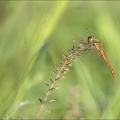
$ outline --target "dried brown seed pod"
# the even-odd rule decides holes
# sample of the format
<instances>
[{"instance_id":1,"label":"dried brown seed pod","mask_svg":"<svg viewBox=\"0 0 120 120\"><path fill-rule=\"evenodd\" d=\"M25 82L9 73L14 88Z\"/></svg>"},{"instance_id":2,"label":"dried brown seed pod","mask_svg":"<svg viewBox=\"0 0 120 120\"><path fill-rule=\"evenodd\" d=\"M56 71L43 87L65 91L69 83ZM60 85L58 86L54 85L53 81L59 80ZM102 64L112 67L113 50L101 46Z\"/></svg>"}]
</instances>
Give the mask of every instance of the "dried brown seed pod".
<instances>
[{"instance_id":1,"label":"dried brown seed pod","mask_svg":"<svg viewBox=\"0 0 120 120\"><path fill-rule=\"evenodd\" d=\"M64 67L64 69L60 72L66 74L69 70L69 69Z\"/></svg>"},{"instance_id":2,"label":"dried brown seed pod","mask_svg":"<svg viewBox=\"0 0 120 120\"><path fill-rule=\"evenodd\" d=\"M50 91L49 90L45 92L45 97L50 94Z\"/></svg>"},{"instance_id":3,"label":"dried brown seed pod","mask_svg":"<svg viewBox=\"0 0 120 120\"><path fill-rule=\"evenodd\" d=\"M56 100L50 100L47 102L54 102Z\"/></svg>"},{"instance_id":4,"label":"dried brown seed pod","mask_svg":"<svg viewBox=\"0 0 120 120\"><path fill-rule=\"evenodd\" d=\"M44 82L46 86L50 86L45 80Z\"/></svg>"},{"instance_id":5,"label":"dried brown seed pod","mask_svg":"<svg viewBox=\"0 0 120 120\"><path fill-rule=\"evenodd\" d=\"M55 90L59 88L57 86L54 86L48 90Z\"/></svg>"},{"instance_id":6,"label":"dried brown seed pod","mask_svg":"<svg viewBox=\"0 0 120 120\"><path fill-rule=\"evenodd\" d=\"M43 103L42 99L39 98L39 100L42 104Z\"/></svg>"},{"instance_id":7,"label":"dried brown seed pod","mask_svg":"<svg viewBox=\"0 0 120 120\"><path fill-rule=\"evenodd\" d=\"M66 54L62 54L62 58L65 60L67 60L68 56Z\"/></svg>"},{"instance_id":8,"label":"dried brown seed pod","mask_svg":"<svg viewBox=\"0 0 120 120\"><path fill-rule=\"evenodd\" d=\"M68 66L72 66L72 63L67 61L66 64Z\"/></svg>"},{"instance_id":9,"label":"dried brown seed pod","mask_svg":"<svg viewBox=\"0 0 120 120\"><path fill-rule=\"evenodd\" d=\"M53 78L49 80L53 83L55 82L55 79Z\"/></svg>"},{"instance_id":10,"label":"dried brown seed pod","mask_svg":"<svg viewBox=\"0 0 120 120\"><path fill-rule=\"evenodd\" d=\"M73 49L76 49L77 45L76 47L76 42L77 41L73 40Z\"/></svg>"},{"instance_id":11,"label":"dried brown seed pod","mask_svg":"<svg viewBox=\"0 0 120 120\"><path fill-rule=\"evenodd\" d=\"M54 70L51 71L56 75L58 74L58 71Z\"/></svg>"},{"instance_id":12,"label":"dried brown seed pod","mask_svg":"<svg viewBox=\"0 0 120 120\"><path fill-rule=\"evenodd\" d=\"M55 78L56 81L62 79L66 77L63 76L57 76L59 77Z\"/></svg>"}]
</instances>

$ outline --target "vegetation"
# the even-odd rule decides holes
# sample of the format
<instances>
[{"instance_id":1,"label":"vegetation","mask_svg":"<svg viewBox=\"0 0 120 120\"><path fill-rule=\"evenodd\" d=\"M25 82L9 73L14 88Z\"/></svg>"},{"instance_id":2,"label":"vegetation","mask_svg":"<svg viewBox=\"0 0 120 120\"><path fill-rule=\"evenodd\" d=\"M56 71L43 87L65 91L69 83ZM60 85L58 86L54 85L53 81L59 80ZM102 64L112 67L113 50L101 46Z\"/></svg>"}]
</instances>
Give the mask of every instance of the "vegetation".
<instances>
[{"instance_id":1,"label":"vegetation","mask_svg":"<svg viewBox=\"0 0 120 120\"><path fill-rule=\"evenodd\" d=\"M55 119L59 118L64 119L73 118L80 119L97 118L101 119L110 118L120 118L120 91L119 78L120 69L119 38L120 38L119 31L119 23L120 19L119 12L120 1L111 2L113 1L105 2L106 1L86 2L78 1L74 2L70 1L63 1L59 2L51 1L13 1L0 1L0 38L0 67L1 65L0 74L0 89L1 93L0 102L1 109L0 114L0 118L13 119L17 118L21 119L30 118L51 118ZM116 74L116 78L113 77L106 63L100 55L98 51L94 50L84 53L80 53L80 55L76 62L71 62L72 66L60 71L64 73L69 70L65 75L65 79L61 79L53 84L56 86L49 96L47 98L42 109L41 108L45 99L45 93L50 87L51 83L50 79L55 77L52 71L55 73L55 65L66 59L67 52L68 48L72 48L74 39L78 44L80 40L90 35L100 40L108 58ZM64 66L64 63L60 64Z\"/></svg>"}]
</instances>

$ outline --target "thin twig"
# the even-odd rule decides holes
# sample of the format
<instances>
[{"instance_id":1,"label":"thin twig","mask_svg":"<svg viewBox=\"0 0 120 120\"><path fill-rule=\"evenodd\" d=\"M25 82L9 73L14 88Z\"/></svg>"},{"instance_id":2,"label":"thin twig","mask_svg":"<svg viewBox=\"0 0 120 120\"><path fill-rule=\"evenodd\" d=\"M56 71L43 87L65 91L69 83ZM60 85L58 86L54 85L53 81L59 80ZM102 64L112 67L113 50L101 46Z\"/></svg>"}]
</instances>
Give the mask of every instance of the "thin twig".
<instances>
[{"instance_id":1,"label":"thin twig","mask_svg":"<svg viewBox=\"0 0 120 120\"><path fill-rule=\"evenodd\" d=\"M67 54L63 54L62 56L63 60L59 63L61 64L57 64L56 67L56 71L53 72L56 74L56 77L51 79L51 83L52 82L50 86L46 81L45 84L50 87L49 88L45 93L45 95L44 100L39 99L42 104L40 107L40 109L36 119L38 119L40 114L44 107L45 102L46 102L49 95L50 95L51 91L56 89L55 85L54 87L56 81L62 79L61 75L60 77L61 73L68 73L66 72L70 70L66 67L69 66L71 66L72 65L70 61L75 60L76 60L77 57L79 57L78 51L80 51L81 50L83 46L79 45L81 44L80 42L77 46L76 43L76 42L74 39L73 43L73 47L66 52L68 52L68 56Z\"/></svg>"}]
</instances>

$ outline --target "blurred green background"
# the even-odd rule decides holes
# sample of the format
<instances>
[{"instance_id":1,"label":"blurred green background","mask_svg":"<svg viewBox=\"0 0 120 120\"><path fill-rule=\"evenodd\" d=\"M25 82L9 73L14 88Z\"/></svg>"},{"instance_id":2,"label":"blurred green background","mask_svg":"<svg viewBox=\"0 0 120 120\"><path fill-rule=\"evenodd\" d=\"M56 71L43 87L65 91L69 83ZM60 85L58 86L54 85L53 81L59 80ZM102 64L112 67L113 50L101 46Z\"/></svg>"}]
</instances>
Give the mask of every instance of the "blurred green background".
<instances>
[{"instance_id":1,"label":"blurred green background","mask_svg":"<svg viewBox=\"0 0 120 120\"><path fill-rule=\"evenodd\" d=\"M120 55L119 51L120 37L120 1L113 2L111 1L107 2L103 1L86 2L78 1L74 2L70 1L63 1L59 2L49 1L38 1L34 2L26 1L7 1L5 2L0 2L0 118L12 119L15 118L23 119L28 118L34 119L38 117L39 109L41 104L38 99L39 98L44 99L44 93L48 88L45 86L44 81L50 82L50 80L53 76L52 70L55 70L55 63L59 63L62 59L62 53L66 53L66 49L72 47L73 41L75 38L78 43L83 38L91 35L100 40L102 43L107 56L116 74L116 78L113 77L107 65L98 52L93 52L80 56L77 62L73 62L73 66L70 68L70 72L65 75L66 78L55 83L60 87L58 90L53 91L49 97L49 99L57 100L52 103L46 103L44 109L40 115L39 113L39 118L51 118L55 119L60 118L64 119L73 118L81 119L82 118L120 118L120 84L119 80L120 76Z\"/></svg>"}]
</instances>

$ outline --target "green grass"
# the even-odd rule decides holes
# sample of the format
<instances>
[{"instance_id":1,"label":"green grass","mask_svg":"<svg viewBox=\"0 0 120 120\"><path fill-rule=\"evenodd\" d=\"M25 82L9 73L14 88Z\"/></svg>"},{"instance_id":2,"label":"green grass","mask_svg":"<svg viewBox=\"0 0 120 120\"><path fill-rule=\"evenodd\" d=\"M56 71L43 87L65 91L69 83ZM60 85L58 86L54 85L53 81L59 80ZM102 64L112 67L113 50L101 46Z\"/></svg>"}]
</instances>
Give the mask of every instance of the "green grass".
<instances>
[{"instance_id":1,"label":"green grass","mask_svg":"<svg viewBox=\"0 0 120 120\"><path fill-rule=\"evenodd\" d=\"M65 76L66 78L57 82L55 85L61 87L57 90L53 91L49 97L49 99L57 100L52 103L46 103L42 112L38 118L80 118L78 117L87 118L97 118L101 119L110 118L120 118L120 94L119 75L120 71L119 38L120 38L119 31L120 26L119 23L120 19L119 12L120 1L112 2L113 1L105 2L104 1L98 2L81 2L64 1L62 2L44 1L37 2L19 1L10 2L0 2L1 15L0 20L0 57L0 67L1 65L0 74L0 105L1 109L0 114L0 118L18 118L22 119L29 118L36 118L39 112L39 108L41 104L38 99L39 98L44 99L44 93L48 88L45 86L44 81L50 82L50 80L53 76L52 72L55 68L55 63L59 63L62 59L62 53L66 53L66 49L72 47L74 37L79 42L84 37L91 35L100 40L102 43L107 56L116 74L116 78L113 78L107 65L101 56L97 52L81 55L77 61L72 63L73 65ZM87 32L84 30L88 28Z\"/></svg>"}]
</instances>

